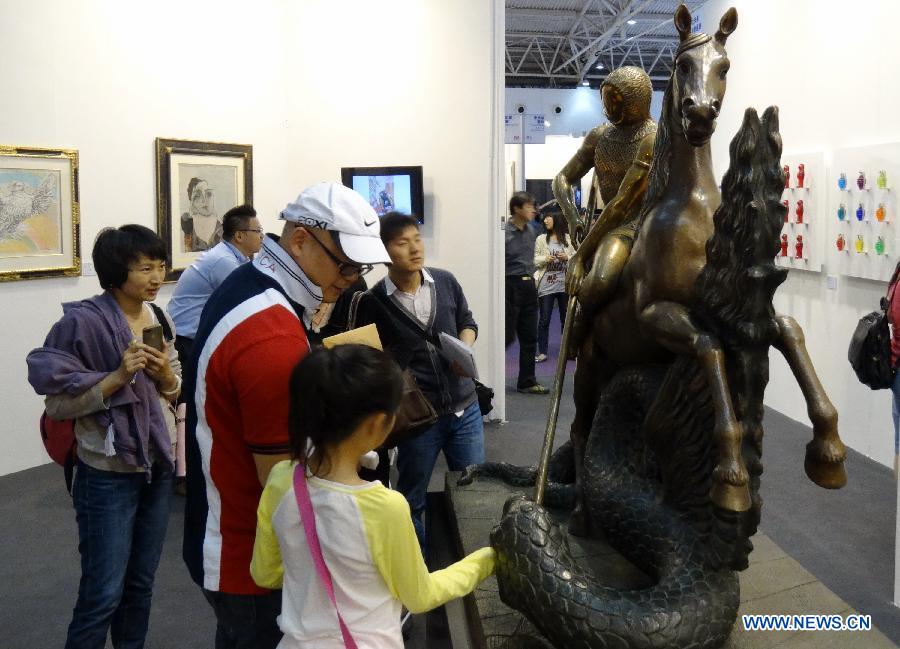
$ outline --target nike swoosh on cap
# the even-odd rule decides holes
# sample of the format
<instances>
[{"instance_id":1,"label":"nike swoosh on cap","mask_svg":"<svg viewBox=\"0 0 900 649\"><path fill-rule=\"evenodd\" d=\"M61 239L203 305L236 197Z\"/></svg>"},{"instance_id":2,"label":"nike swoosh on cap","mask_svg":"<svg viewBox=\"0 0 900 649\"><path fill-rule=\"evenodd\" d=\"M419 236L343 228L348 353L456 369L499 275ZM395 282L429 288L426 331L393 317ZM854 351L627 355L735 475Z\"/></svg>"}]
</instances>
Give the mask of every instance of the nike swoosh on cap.
<instances>
[{"instance_id":1,"label":"nike swoosh on cap","mask_svg":"<svg viewBox=\"0 0 900 649\"><path fill-rule=\"evenodd\" d=\"M374 220L370 222L365 222L364 220L364 224L367 228L368 227L372 225L377 221Z\"/></svg>"}]
</instances>

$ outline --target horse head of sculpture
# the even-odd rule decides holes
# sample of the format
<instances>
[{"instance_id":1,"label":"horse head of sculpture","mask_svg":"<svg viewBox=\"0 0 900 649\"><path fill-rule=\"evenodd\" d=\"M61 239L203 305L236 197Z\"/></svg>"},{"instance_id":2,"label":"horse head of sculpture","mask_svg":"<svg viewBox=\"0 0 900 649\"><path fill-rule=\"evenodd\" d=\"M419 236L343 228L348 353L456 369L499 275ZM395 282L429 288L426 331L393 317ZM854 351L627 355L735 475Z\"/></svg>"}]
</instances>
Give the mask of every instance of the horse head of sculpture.
<instances>
[{"instance_id":1,"label":"horse head of sculpture","mask_svg":"<svg viewBox=\"0 0 900 649\"><path fill-rule=\"evenodd\" d=\"M671 99L670 109L677 112L678 120L688 142L697 148L708 143L715 129L726 88L726 79L730 64L724 45L728 37L737 28L737 11L731 7L721 18L718 30L713 37L703 33L691 33L692 21L690 11L682 3L676 12L674 22L680 37L680 42L675 58L675 64L670 85Z\"/></svg>"}]
</instances>

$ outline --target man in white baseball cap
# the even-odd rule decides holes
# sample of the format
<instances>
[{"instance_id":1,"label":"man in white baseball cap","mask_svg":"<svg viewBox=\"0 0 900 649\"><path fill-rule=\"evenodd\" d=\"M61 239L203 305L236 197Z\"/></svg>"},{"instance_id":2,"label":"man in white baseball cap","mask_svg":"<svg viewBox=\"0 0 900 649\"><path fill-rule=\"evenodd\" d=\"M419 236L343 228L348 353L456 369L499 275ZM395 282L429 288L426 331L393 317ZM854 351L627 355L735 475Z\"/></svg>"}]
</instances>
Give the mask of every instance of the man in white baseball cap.
<instances>
[{"instance_id":1,"label":"man in white baseball cap","mask_svg":"<svg viewBox=\"0 0 900 649\"><path fill-rule=\"evenodd\" d=\"M189 571L214 609L218 621L216 647L275 648L281 637L276 620L281 608L281 592L262 589L253 582L250 571L258 502L272 465L288 457L288 383L294 367L309 352L308 330L319 330L339 295L377 264L391 261L380 237L379 218L364 197L337 183L318 183L304 190L279 216L285 222L280 238L269 234L253 261L238 268L215 290L204 308L194 342L194 353L185 373L184 386L187 404L187 496L183 553Z\"/></svg>"}]
</instances>

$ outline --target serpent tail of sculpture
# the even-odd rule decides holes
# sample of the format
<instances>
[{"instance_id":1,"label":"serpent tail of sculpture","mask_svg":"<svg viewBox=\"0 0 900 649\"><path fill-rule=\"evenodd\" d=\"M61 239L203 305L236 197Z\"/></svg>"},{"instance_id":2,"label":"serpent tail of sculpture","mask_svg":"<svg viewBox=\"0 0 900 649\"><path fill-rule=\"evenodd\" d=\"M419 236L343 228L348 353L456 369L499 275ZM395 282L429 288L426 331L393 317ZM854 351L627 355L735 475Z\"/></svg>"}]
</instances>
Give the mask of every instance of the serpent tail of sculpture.
<instances>
[{"instance_id":1,"label":"serpent tail of sculpture","mask_svg":"<svg viewBox=\"0 0 900 649\"><path fill-rule=\"evenodd\" d=\"M730 147L731 165L723 180L723 202L714 215L715 232L707 244L707 265L698 278L698 302L691 311L703 329L719 337L726 351L728 374L737 416L745 432L742 452L750 474L752 508L740 514L717 509L709 501L715 455L713 432L714 409L704 374L693 357L680 356L669 366L635 366L623 368L604 389L585 452L584 487L589 514L611 544L650 577L652 586L628 590L609 587L572 559L564 533L550 519L545 508L518 496L508 501L501 521L490 538L498 553L498 579L502 601L524 613L554 646L565 649L718 647L726 640L736 618L739 601L737 570L745 569L760 515L759 483L764 389L768 379L768 349L776 333L771 298L786 272L773 266L784 212L780 197L782 187L777 109L769 108L760 120L751 108Z\"/></svg>"}]
</instances>

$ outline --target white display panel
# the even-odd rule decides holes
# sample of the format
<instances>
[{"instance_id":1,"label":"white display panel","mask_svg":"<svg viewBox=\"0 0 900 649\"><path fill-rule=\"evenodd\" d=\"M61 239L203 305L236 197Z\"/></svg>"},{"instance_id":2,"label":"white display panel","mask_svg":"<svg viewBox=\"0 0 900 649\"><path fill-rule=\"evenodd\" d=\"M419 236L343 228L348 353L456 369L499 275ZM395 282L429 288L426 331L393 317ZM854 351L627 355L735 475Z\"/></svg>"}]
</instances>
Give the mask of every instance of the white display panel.
<instances>
[{"instance_id":1,"label":"white display panel","mask_svg":"<svg viewBox=\"0 0 900 649\"><path fill-rule=\"evenodd\" d=\"M782 165L789 167L789 176L781 199L787 202L788 210L787 219L782 228L782 243L787 242L787 247L782 246L776 258L776 265L791 269L821 272L824 260L826 204L824 155L820 152L813 153L787 154L781 156ZM798 174L801 163L804 168L802 187ZM798 257L797 243L802 239L802 246Z\"/></svg>"},{"instance_id":2,"label":"white display panel","mask_svg":"<svg viewBox=\"0 0 900 649\"><path fill-rule=\"evenodd\" d=\"M839 274L873 280L889 281L898 259L900 229L897 223L897 182L900 178L900 142L871 146L835 150L828 181L828 234L829 266ZM846 184L842 190L839 184L840 175L845 174ZM838 237L843 237L844 249L839 251L837 245ZM864 174L865 180L861 189L858 182L860 173ZM883 183L879 183L880 171L885 174ZM842 220L838 212L843 205Z\"/></svg>"}]
</instances>

